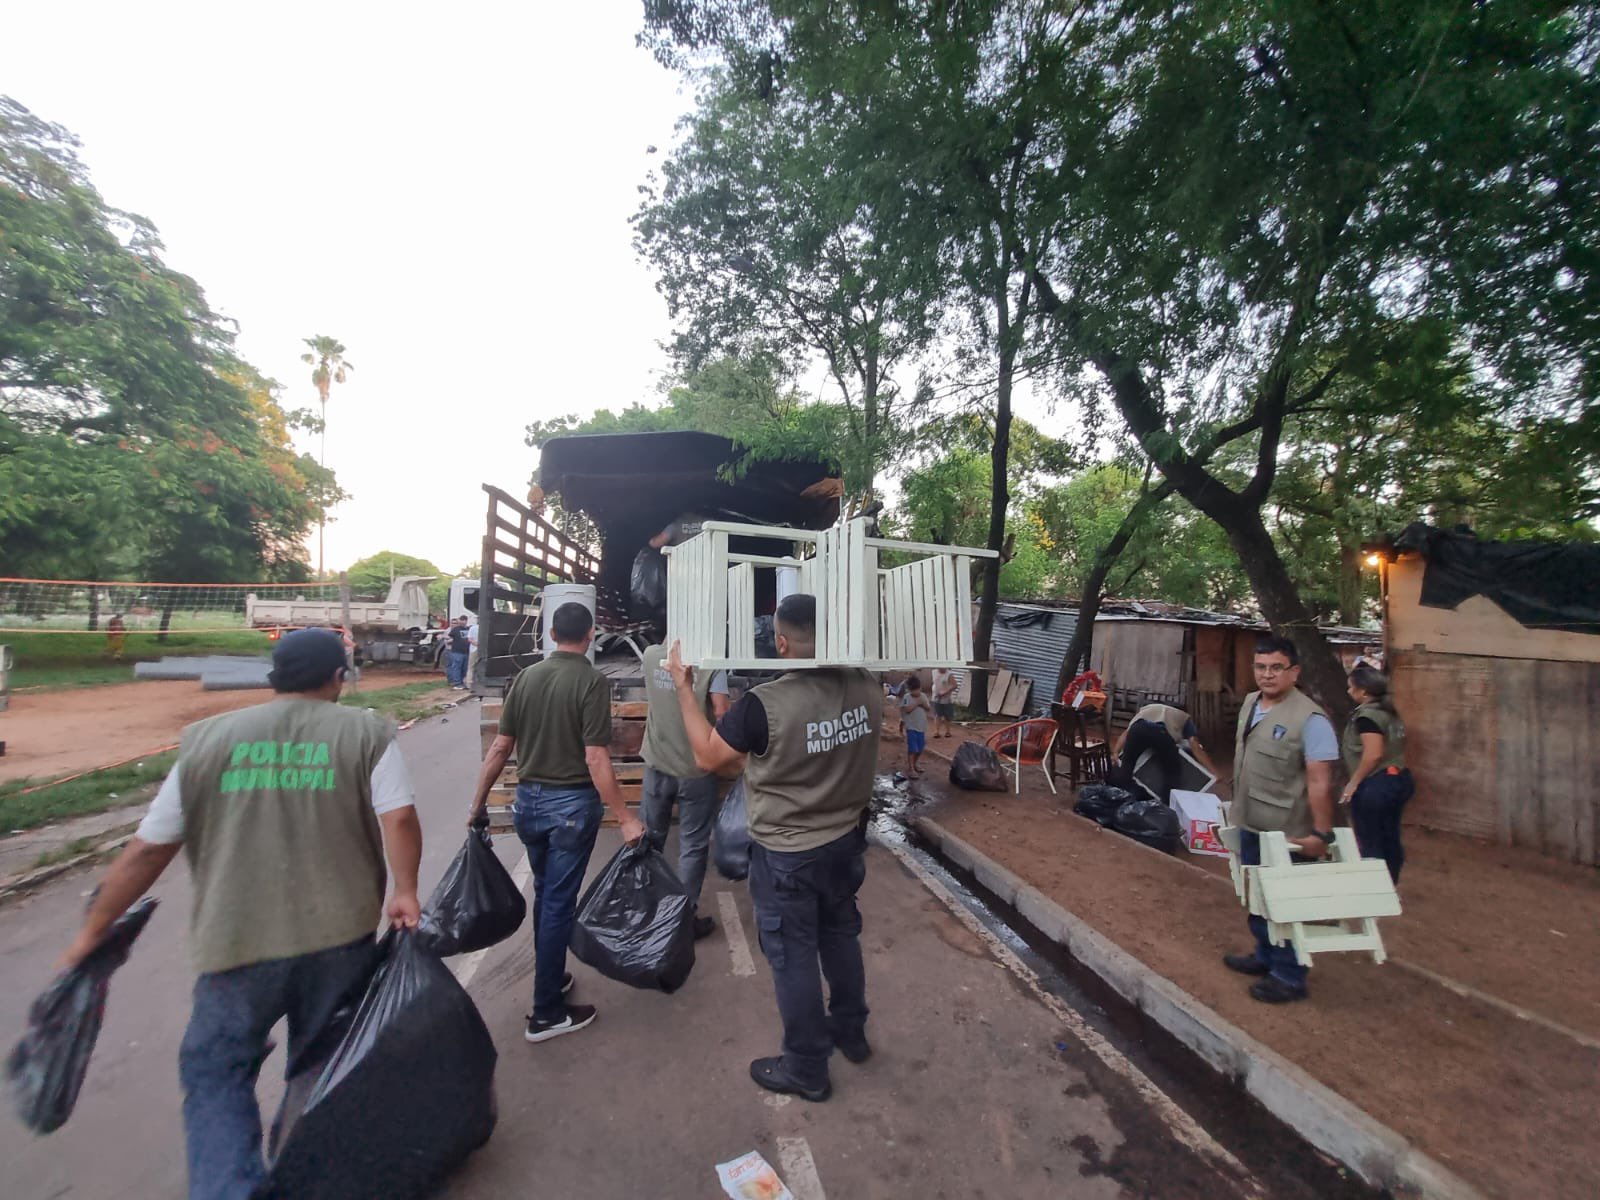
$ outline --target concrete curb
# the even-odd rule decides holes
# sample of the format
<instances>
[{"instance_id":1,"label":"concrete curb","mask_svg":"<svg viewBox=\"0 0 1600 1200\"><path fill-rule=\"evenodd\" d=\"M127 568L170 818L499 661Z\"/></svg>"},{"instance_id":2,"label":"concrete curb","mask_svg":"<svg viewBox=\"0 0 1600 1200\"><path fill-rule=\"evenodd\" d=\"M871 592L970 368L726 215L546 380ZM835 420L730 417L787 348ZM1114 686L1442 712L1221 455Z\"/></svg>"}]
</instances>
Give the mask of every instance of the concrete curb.
<instances>
[{"instance_id":1,"label":"concrete curb","mask_svg":"<svg viewBox=\"0 0 1600 1200\"><path fill-rule=\"evenodd\" d=\"M122 848L133 836L134 825L118 830L107 831L106 838L81 854L60 862L5 879L0 881L0 905L5 904L15 897L70 871L84 864L92 862Z\"/></svg>"},{"instance_id":2,"label":"concrete curb","mask_svg":"<svg viewBox=\"0 0 1600 1200\"><path fill-rule=\"evenodd\" d=\"M1482 1193L1390 1129L1130 955L1079 918L928 817L912 817L908 823L948 861L970 872L986 889L1018 910L1022 917L1195 1054L1238 1085L1315 1148L1345 1165L1366 1183L1401 1196L1440 1200L1485 1200Z\"/></svg>"}]
</instances>

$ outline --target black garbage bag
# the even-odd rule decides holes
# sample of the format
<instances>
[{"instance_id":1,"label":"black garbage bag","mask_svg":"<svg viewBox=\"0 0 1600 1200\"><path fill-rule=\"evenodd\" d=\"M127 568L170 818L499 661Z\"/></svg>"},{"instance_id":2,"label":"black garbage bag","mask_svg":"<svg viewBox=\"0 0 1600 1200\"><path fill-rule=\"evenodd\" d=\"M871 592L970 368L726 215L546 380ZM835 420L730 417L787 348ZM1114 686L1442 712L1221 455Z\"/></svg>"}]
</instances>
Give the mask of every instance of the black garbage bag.
<instances>
[{"instance_id":1,"label":"black garbage bag","mask_svg":"<svg viewBox=\"0 0 1600 1200\"><path fill-rule=\"evenodd\" d=\"M693 930L694 906L685 888L663 856L646 840L623 846L581 897L569 948L578 959L611 978L635 987L673 992L688 978L695 961Z\"/></svg>"},{"instance_id":2,"label":"black garbage bag","mask_svg":"<svg viewBox=\"0 0 1600 1200\"><path fill-rule=\"evenodd\" d=\"M949 780L957 786L969 790L1008 791L1009 787L1007 776L995 752L982 742L966 741L956 749L949 772Z\"/></svg>"},{"instance_id":3,"label":"black garbage bag","mask_svg":"<svg viewBox=\"0 0 1600 1200\"><path fill-rule=\"evenodd\" d=\"M1074 812L1096 821L1105 827L1113 827L1118 809L1136 799L1133 793L1121 787L1107 784L1091 784L1082 788L1074 805Z\"/></svg>"},{"instance_id":4,"label":"black garbage bag","mask_svg":"<svg viewBox=\"0 0 1600 1200\"><path fill-rule=\"evenodd\" d=\"M740 776L720 805L713 836L713 856L716 869L723 878L732 881L741 881L747 878L750 864L751 842L748 826L748 810L744 778Z\"/></svg>"},{"instance_id":5,"label":"black garbage bag","mask_svg":"<svg viewBox=\"0 0 1600 1200\"><path fill-rule=\"evenodd\" d=\"M411 931L393 930L385 937L382 961L354 1008L344 1008L290 1068L285 1097L273 1130L273 1163L254 1200L405 1200L430 1194L435 1184L491 1136L497 1116L493 1087L496 1052L491 1037L470 997L439 958Z\"/></svg>"},{"instance_id":6,"label":"black garbage bag","mask_svg":"<svg viewBox=\"0 0 1600 1200\"><path fill-rule=\"evenodd\" d=\"M778 658L775 636L774 619L773 614L765 614L755 617L755 653L757 658Z\"/></svg>"},{"instance_id":7,"label":"black garbage bag","mask_svg":"<svg viewBox=\"0 0 1600 1200\"><path fill-rule=\"evenodd\" d=\"M526 915L526 901L493 850L486 819L468 832L466 842L446 871L423 910L418 936L425 948L442 957L485 949L514 934Z\"/></svg>"},{"instance_id":8,"label":"black garbage bag","mask_svg":"<svg viewBox=\"0 0 1600 1200\"><path fill-rule=\"evenodd\" d=\"M30 1129L43 1135L61 1127L72 1113L101 1028L111 976L126 960L132 944L142 931L159 901L148 897L133 906L111 926L95 949L78 965L60 974L29 1008L29 1026L6 1060L6 1078L20 1119Z\"/></svg>"},{"instance_id":9,"label":"black garbage bag","mask_svg":"<svg viewBox=\"0 0 1600 1200\"><path fill-rule=\"evenodd\" d=\"M636 615L665 612L666 604L667 580L667 564L665 556L656 548L646 545L635 555L630 572L630 611Z\"/></svg>"},{"instance_id":10,"label":"black garbage bag","mask_svg":"<svg viewBox=\"0 0 1600 1200\"><path fill-rule=\"evenodd\" d=\"M1182 826L1177 814L1165 804L1150 799L1135 799L1123 804L1116 810L1113 827L1119 832L1165 852L1174 853L1183 845Z\"/></svg>"}]
</instances>

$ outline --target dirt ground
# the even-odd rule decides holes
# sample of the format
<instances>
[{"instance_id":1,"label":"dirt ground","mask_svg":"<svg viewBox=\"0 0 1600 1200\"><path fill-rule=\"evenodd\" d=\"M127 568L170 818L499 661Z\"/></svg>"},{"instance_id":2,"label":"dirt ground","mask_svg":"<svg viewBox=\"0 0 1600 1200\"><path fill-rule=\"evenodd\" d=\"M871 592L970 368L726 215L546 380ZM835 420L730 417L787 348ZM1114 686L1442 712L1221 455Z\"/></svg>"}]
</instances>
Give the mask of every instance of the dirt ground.
<instances>
[{"instance_id":1,"label":"dirt ground","mask_svg":"<svg viewBox=\"0 0 1600 1200\"><path fill-rule=\"evenodd\" d=\"M0 740L6 741L6 754L0 758L0 781L27 777L52 778L111 765L175 744L185 725L209 716L262 702L271 695L267 690L205 691L199 681L142 681L131 683L13 694L9 710L0 715ZM367 689L413 682L438 672L385 671L380 679L370 676L362 686Z\"/></svg>"},{"instance_id":2,"label":"dirt ground","mask_svg":"<svg viewBox=\"0 0 1600 1200\"><path fill-rule=\"evenodd\" d=\"M1600 1050L1478 1000L1465 998L1401 965L1414 964L1592 1037L1600 1036L1600 873L1530 853L1409 827L1401 915L1382 924L1391 962L1380 967L1363 955L1327 955L1312 968L1310 1001L1282 1007L1265 1006L1246 995L1249 981L1223 968L1221 954L1249 949L1250 939L1223 860L1162 855L1071 813L1066 787L1053 799L1038 776L1025 773L1022 796L961 792L946 783L946 764L930 754L917 787L930 801L923 812L1042 890L1147 964L1494 1196L1586 1197L1600 1195L1600 1145L1593 1136L1594 1114L1600 1110ZM904 757L885 742L884 765ZM960 737L929 746L948 755Z\"/></svg>"}]
</instances>

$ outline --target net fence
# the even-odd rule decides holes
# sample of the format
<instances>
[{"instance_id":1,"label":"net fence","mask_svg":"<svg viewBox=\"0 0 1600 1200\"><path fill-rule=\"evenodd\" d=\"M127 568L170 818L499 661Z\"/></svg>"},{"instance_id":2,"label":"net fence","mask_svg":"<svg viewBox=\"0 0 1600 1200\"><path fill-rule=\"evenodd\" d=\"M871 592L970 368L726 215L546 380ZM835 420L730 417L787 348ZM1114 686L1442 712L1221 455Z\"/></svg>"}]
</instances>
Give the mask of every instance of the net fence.
<instances>
[{"instance_id":1,"label":"net fence","mask_svg":"<svg viewBox=\"0 0 1600 1200\"><path fill-rule=\"evenodd\" d=\"M114 619L127 634L158 631L221 632L247 629L246 600L249 595L261 600L338 601L339 583L192 583L23 579L0 577L0 633L77 633L115 629Z\"/></svg>"}]
</instances>

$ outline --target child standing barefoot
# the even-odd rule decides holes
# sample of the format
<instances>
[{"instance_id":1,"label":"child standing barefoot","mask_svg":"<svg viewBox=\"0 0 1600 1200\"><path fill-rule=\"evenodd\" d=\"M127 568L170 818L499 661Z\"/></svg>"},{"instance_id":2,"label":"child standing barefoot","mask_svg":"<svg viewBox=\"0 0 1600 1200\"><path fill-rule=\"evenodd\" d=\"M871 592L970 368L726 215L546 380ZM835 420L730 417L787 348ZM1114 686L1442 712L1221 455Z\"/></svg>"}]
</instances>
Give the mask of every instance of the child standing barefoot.
<instances>
[{"instance_id":1,"label":"child standing barefoot","mask_svg":"<svg viewBox=\"0 0 1600 1200\"><path fill-rule=\"evenodd\" d=\"M925 748L928 715L931 711L931 704L922 690L920 678L914 674L906 680L905 693L900 702L902 722L905 731L907 747L907 774L913 776L922 775L919 760Z\"/></svg>"}]
</instances>

